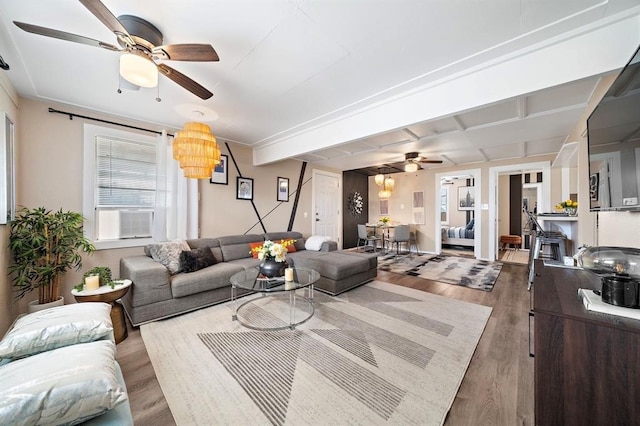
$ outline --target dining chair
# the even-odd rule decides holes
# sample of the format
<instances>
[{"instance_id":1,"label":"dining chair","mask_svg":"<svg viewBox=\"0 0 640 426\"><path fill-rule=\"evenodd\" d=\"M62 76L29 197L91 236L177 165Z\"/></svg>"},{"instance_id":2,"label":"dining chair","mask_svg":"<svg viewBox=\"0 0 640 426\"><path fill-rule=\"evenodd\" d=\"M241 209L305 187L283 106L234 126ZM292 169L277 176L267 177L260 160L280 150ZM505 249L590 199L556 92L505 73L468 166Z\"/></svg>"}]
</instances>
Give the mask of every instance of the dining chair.
<instances>
[{"instance_id":1,"label":"dining chair","mask_svg":"<svg viewBox=\"0 0 640 426\"><path fill-rule=\"evenodd\" d=\"M409 245L409 251L411 254L411 248L415 246L416 254L419 254L419 250L417 236L417 230L410 230Z\"/></svg>"},{"instance_id":2,"label":"dining chair","mask_svg":"<svg viewBox=\"0 0 640 426\"><path fill-rule=\"evenodd\" d=\"M410 246L410 230L408 225L399 225L395 227L393 237L390 239L391 247L395 244L397 254L399 254L399 246L403 243L407 244L408 250L411 255Z\"/></svg>"},{"instance_id":3,"label":"dining chair","mask_svg":"<svg viewBox=\"0 0 640 426\"><path fill-rule=\"evenodd\" d=\"M358 240L356 250L358 250L362 243L363 252L366 247L373 243L372 248L373 246L374 253L377 249L378 241L382 240L378 236L369 234L367 231L367 228L365 224L357 224L358 234Z\"/></svg>"}]
</instances>

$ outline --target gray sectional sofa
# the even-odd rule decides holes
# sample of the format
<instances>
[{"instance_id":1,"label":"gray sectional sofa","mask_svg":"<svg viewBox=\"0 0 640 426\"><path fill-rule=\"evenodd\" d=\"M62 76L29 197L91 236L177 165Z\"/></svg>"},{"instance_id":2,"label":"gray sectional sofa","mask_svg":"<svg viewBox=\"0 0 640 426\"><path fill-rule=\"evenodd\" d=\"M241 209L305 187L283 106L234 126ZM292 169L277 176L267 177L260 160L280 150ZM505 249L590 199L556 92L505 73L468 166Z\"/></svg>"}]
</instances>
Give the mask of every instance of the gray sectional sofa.
<instances>
[{"instance_id":1,"label":"gray sectional sofa","mask_svg":"<svg viewBox=\"0 0 640 426\"><path fill-rule=\"evenodd\" d=\"M319 251L305 249L305 239L300 232L279 232L275 233L226 236L214 238L201 238L186 241L190 249L210 248L216 263L193 272L179 272L172 275L167 267L151 257L152 247L146 246L144 255L125 257L120 260L120 279L131 279L133 284L121 301L133 326L177 315L214 304L230 300L231 292L230 277L237 272L247 269L257 267L260 261L251 256L251 244L268 240L275 241L295 239L296 252L287 253L287 262L294 267L304 267L317 270L322 277L315 285L316 289L335 295L370 281L377 276L377 257L373 254L337 250L337 244L332 241L323 242Z\"/></svg>"}]
</instances>

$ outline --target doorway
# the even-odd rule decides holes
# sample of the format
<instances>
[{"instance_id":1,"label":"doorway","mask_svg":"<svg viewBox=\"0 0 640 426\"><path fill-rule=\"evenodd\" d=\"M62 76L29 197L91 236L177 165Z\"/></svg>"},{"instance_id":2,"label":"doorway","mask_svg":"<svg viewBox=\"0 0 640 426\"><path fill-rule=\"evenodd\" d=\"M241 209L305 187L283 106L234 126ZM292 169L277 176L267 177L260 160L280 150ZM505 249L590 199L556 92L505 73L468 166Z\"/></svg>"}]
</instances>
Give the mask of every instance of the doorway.
<instances>
[{"instance_id":1,"label":"doorway","mask_svg":"<svg viewBox=\"0 0 640 426\"><path fill-rule=\"evenodd\" d=\"M529 173L533 171L542 173L542 177L541 181L536 189L537 211L549 211L550 184L551 176L551 165L549 161L544 162L526 163L495 167L489 169L489 232L489 260L495 260L499 258L499 221L502 215L508 215L508 212L500 213L499 176L503 174L517 174Z\"/></svg>"},{"instance_id":2,"label":"doorway","mask_svg":"<svg viewBox=\"0 0 640 426\"><path fill-rule=\"evenodd\" d=\"M312 231L314 235L329 236L332 240L337 242L339 248L342 248L341 227L342 222L341 201L342 196L341 193L341 175L325 171L313 169L313 186L312 211L314 212L312 220Z\"/></svg>"},{"instance_id":3,"label":"doorway","mask_svg":"<svg viewBox=\"0 0 640 426\"><path fill-rule=\"evenodd\" d=\"M466 252L477 259L481 258L482 237L481 226L473 221L473 238L455 238L459 235L443 240L443 234L449 227L460 228L466 228L473 218L480 218L481 206L481 169L476 169L439 173L435 174L436 182L436 199L434 205L436 210L435 217L435 251L439 254L443 252L443 244L454 242L450 246L454 248L458 254ZM444 214L442 204L442 195L447 193L448 203L448 211ZM459 182L453 184L449 182Z\"/></svg>"}]
</instances>

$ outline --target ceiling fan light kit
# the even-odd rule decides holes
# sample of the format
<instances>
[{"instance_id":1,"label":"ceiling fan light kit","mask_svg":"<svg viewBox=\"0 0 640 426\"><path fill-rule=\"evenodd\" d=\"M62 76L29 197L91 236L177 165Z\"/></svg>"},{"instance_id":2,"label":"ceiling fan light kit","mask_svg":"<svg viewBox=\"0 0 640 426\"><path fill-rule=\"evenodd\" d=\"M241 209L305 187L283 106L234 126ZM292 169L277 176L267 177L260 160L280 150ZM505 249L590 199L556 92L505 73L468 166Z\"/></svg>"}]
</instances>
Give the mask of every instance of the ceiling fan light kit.
<instances>
[{"instance_id":1,"label":"ceiling fan light kit","mask_svg":"<svg viewBox=\"0 0 640 426\"><path fill-rule=\"evenodd\" d=\"M219 57L211 45L190 43L162 45L163 35L154 25L139 17L128 15L123 15L116 18L100 0L79 0L83 5L115 35L120 47L79 35L26 23L14 21L14 24L26 32L106 49L112 51L120 52L120 75L126 80L136 85L144 87L156 87L158 83L158 73L162 74L198 97L205 100L211 98L213 94L197 82L164 63L155 63L163 60L207 62L212 61L218 61Z\"/></svg>"},{"instance_id":2,"label":"ceiling fan light kit","mask_svg":"<svg viewBox=\"0 0 640 426\"><path fill-rule=\"evenodd\" d=\"M441 160L429 160L423 157L417 152L410 152L405 154L405 161L404 168L405 172L415 172L421 169L420 164L418 163L441 164L444 162Z\"/></svg>"},{"instance_id":3,"label":"ceiling fan light kit","mask_svg":"<svg viewBox=\"0 0 640 426\"><path fill-rule=\"evenodd\" d=\"M137 54L131 53L125 53L120 56L120 75L129 82L135 85L149 88L158 86L158 73L156 65L149 59Z\"/></svg>"},{"instance_id":4,"label":"ceiling fan light kit","mask_svg":"<svg viewBox=\"0 0 640 426\"><path fill-rule=\"evenodd\" d=\"M183 171L186 178L203 179L211 178L213 169L221 161L219 148L217 144L215 136L210 132L210 127L205 124L197 122L187 122L182 130L176 132L173 143L173 158L180 163L180 167Z\"/></svg>"},{"instance_id":5,"label":"ceiling fan light kit","mask_svg":"<svg viewBox=\"0 0 640 426\"><path fill-rule=\"evenodd\" d=\"M404 167L405 172L412 173L418 171L419 167L419 166L417 163L413 162L407 162Z\"/></svg>"}]
</instances>

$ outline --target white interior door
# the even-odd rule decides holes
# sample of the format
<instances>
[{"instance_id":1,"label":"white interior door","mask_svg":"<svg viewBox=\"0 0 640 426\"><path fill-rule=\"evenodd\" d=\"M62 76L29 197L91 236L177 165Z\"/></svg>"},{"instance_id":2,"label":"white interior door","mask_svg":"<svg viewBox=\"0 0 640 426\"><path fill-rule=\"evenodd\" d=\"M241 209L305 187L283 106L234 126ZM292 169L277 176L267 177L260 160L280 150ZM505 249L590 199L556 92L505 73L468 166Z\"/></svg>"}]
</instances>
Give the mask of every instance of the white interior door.
<instances>
[{"instance_id":1,"label":"white interior door","mask_svg":"<svg viewBox=\"0 0 640 426\"><path fill-rule=\"evenodd\" d=\"M342 247L341 234L341 176L333 173L318 170L314 170L313 177L314 187L314 208L313 231L314 235L330 236L332 240L338 242L338 246Z\"/></svg>"}]
</instances>

